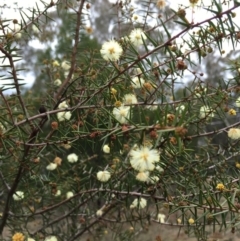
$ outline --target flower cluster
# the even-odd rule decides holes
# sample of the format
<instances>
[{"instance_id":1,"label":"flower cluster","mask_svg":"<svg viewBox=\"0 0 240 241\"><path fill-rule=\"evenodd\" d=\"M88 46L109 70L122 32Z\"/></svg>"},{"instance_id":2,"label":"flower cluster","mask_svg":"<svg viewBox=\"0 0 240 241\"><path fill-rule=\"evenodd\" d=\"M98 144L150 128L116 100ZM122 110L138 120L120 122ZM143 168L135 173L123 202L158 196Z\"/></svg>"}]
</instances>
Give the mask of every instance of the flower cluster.
<instances>
[{"instance_id":1,"label":"flower cluster","mask_svg":"<svg viewBox=\"0 0 240 241\"><path fill-rule=\"evenodd\" d=\"M200 109L200 118L213 118L214 116L214 112L210 107L206 106L202 106Z\"/></svg>"},{"instance_id":2,"label":"flower cluster","mask_svg":"<svg viewBox=\"0 0 240 241\"><path fill-rule=\"evenodd\" d=\"M61 111L63 112L58 112L57 115L58 120L61 122L61 121L70 120L71 116L72 115L70 111ZM68 108L68 105L66 101L61 102L58 106L58 109L61 109Z\"/></svg>"},{"instance_id":3,"label":"flower cluster","mask_svg":"<svg viewBox=\"0 0 240 241\"><path fill-rule=\"evenodd\" d=\"M122 55L123 53L123 49L121 45L115 40L111 40L104 42L101 49L100 52L104 60L109 61L118 61ZM148 39L147 38L144 32L139 28L132 30L129 36L129 38L127 37L125 38L127 42L128 40L136 47L137 47L143 44L144 40ZM132 20L135 22L139 21L139 17L137 15L133 15Z\"/></svg>"},{"instance_id":4,"label":"flower cluster","mask_svg":"<svg viewBox=\"0 0 240 241\"><path fill-rule=\"evenodd\" d=\"M145 208L147 204L147 200L144 198L138 198L134 199L134 200L130 206L131 209L136 208L142 209Z\"/></svg>"}]
</instances>

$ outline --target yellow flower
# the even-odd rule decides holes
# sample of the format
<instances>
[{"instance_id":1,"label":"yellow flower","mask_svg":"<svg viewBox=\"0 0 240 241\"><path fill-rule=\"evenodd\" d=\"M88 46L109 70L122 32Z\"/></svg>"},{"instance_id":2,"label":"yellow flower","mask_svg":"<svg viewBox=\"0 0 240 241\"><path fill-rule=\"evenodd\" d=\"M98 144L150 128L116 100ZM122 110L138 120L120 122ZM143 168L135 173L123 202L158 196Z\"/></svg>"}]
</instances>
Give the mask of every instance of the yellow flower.
<instances>
[{"instance_id":1,"label":"yellow flower","mask_svg":"<svg viewBox=\"0 0 240 241\"><path fill-rule=\"evenodd\" d=\"M228 112L229 115L236 115L236 110L232 109L231 108Z\"/></svg>"},{"instance_id":2,"label":"yellow flower","mask_svg":"<svg viewBox=\"0 0 240 241\"><path fill-rule=\"evenodd\" d=\"M111 88L110 92L112 93L110 94L116 95L117 94L117 90L113 88Z\"/></svg>"},{"instance_id":3,"label":"yellow flower","mask_svg":"<svg viewBox=\"0 0 240 241\"><path fill-rule=\"evenodd\" d=\"M216 189L220 191L222 191L226 188L225 187L222 183L218 183Z\"/></svg>"},{"instance_id":4,"label":"yellow flower","mask_svg":"<svg viewBox=\"0 0 240 241\"><path fill-rule=\"evenodd\" d=\"M195 222L193 218L190 218L188 221L188 223L191 225L195 223L193 222Z\"/></svg>"},{"instance_id":5,"label":"yellow flower","mask_svg":"<svg viewBox=\"0 0 240 241\"><path fill-rule=\"evenodd\" d=\"M22 233L15 233L12 237L12 241L24 241L25 237Z\"/></svg>"},{"instance_id":6,"label":"yellow flower","mask_svg":"<svg viewBox=\"0 0 240 241\"><path fill-rule=\"evenodd\" d=\"M237 161L236 166L239 170L240 168L240 163L238 162Z\"/></svg>"}]
</instances>

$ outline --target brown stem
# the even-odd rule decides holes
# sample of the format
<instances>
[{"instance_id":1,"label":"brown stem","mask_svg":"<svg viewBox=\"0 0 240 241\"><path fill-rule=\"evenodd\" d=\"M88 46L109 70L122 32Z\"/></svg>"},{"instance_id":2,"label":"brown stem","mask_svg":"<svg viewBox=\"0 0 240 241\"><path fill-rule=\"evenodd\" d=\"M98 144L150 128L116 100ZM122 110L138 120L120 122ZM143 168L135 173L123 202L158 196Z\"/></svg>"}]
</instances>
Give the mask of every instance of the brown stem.
<instances>
[{"instance_id":1,"label":"brown stem","mask_svg":"<svg viewBox=\"0 0 240 241\"><path fill-rule=\"evenodd\" d=\"M66 79L62 84L58 90L58 91L55 96L55 101L58 102L59 100L59 98L64 89L67 85L71 79L74 72L76 61L76 57L78 50L79 38L81 22L82 14L82 8L83 10L85 0L81 0L81 2L79 6L78 11L76 11L77 17L75 34L73 50L72 51L71 62L71 66L68 75Z\"/></svg>"}]
</instances>

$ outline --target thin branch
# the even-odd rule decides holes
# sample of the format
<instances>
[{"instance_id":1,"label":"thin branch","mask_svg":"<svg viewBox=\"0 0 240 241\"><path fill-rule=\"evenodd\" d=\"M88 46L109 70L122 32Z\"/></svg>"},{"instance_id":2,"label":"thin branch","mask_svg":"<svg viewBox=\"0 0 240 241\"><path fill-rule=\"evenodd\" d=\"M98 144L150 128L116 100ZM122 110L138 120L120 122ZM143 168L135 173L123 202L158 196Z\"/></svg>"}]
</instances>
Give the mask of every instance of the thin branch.
<instances>
[{"instance_id":1,"label":"thin branch","mask_svg":"<svg viewBox=\"0 0 240 241\"><path fill-rule=\"evenodd\" d=\"M59 97L64 89L67 85L71 79L75 69L76 60L77 52L78 54L79 37L80 31L79 31L81 26L82 12L84 6L85 0L81 0L81 2L79 6L78 11L76 11L77 16L76 25L75 36L74 40L74 44L72 52L71 61L71 66L67 77L58 90L54 98L57 102L59 99Z\"/></svg>"},{"instance_id":2,"label":"thin branch","mask_svg":"<svg viewBox=\"0 0 240 241\"><path fill-rule=\"evenodd\" d=\"M57 223L63 219L68 217L69 216L75 211L77 210L87 202L91 199L92 199L93 195L98 194L96 193L98 192L94 193L89 197L82 201L68 212L65 214L53 220L40 228L33 233L32 234L33 236L45 229L54 224Z\"/></svg>"},{"instance_id":3,"label":"thin branch","mask_svg":"<svg viewBox=\"0 0 240 241\"><path fill-rule=\"evenodd\" d=\"M6 56L9 61L11 69L11 72L13 79L17 94L17 98L18 98L20 104L25 116L26 116L27 119L28 117L28 115L27 110L23 101L22 96L21 98L21 93L19 84L18 80L17 73L14 63L12 55L6 51L2 45L0 45L0 51Z\"/></svg>"}]
</instances>

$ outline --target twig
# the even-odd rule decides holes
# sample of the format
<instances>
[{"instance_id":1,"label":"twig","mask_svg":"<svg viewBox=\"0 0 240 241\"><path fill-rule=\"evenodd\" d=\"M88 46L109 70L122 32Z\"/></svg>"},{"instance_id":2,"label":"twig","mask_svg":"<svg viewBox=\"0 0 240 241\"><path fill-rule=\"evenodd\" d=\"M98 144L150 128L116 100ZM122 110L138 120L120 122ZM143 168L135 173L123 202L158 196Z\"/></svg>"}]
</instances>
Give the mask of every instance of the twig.
<instances>
[{"instance_id":1,"label":"twig","mask_svg":"<svg viewBox=\"0 0 240 241\"><path fill-rule=\"evenodd\" d=\"M59 97L64 89L71 79L74 72L76 61L76 57L78 49L80 29L81 24L82 12L82 8L83 10L85 0L81 0L81 2L79 6L78 11L76 11L77 16L76 25L75 36L74 40L74 44L72 52L71 61L71 66L67 77L58 90L54 98L57 102L59 99Z\"/></svg>"}]
</instances>

